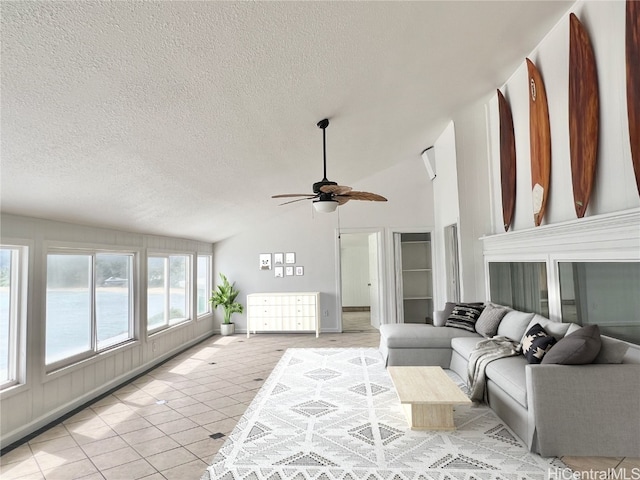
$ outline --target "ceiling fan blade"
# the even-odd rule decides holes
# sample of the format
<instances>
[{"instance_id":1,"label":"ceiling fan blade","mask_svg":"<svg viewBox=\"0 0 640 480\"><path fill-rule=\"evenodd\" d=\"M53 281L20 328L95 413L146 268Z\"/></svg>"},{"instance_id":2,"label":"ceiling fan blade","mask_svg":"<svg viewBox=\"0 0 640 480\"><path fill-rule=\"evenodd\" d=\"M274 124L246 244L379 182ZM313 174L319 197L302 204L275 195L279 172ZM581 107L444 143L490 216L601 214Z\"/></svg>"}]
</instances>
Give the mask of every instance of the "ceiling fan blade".
<instances>
[{"instance_id":1,"label":"ceiling fan blade","mask_svg":"<svg viewBox=\"0 0 640 480\"><path fill-rule=\"evenodd\" d=\"M338 185L325 185L321 187L320 186L320 191L326 193L332 193L336 195L341 195L351 191L352 189L351 187Z\"/></svg>"},{"instance_id":2,"label":"ceiling fan blade","mask_svg":"<svg viewBox=\"0 0 640 480\"><path fill-rule=\"evenodd\" d=\"M280 194L278 195L274 195L270 198L278 198L297 197L309 197L311 198L316 195L312 194Z\"/></svg>"},{"instance_id":3,"label":"ceiling fan blade","mask_svg":"<svg viewBox=\"0 0 640 480\"><path fill-rule=\"evenodd\" d=\"M348 202L351 198L351 197L344 195L336 195L334 198L334 199L338 204L339 205L343 205Z\"/></svg>"},{"instance_id":4,"label":"ceiling fan blade","mask_svg":"<svg viewBox=\"0 0 640 480\"><path fill-rule=\"evenodd\" d=\"M279 204L279 206L285 205L301 201L315 199L313 198L317 198L317 196L308 196L304 198L301 198L289 201Z\"/></svg>"},{"instance_id":5,"label":"ceiling fan blade","mask_svg":"<svg viewBox=\"0 0 640 480\"><path fill-rule=\"evenodd\" d=\"M358 191L351 191L343 195L355 200L378 201L388 201L385 197L374 193Z\"/></svg>"}]
</instances>

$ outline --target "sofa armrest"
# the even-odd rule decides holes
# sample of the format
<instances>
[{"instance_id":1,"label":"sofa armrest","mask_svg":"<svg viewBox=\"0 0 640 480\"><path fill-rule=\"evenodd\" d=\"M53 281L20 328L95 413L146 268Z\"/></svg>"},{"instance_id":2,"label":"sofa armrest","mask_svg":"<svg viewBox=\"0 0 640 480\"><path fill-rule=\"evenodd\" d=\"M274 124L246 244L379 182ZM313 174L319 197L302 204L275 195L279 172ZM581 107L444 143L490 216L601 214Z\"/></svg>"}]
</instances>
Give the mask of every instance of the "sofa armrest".
<instances>
[{"instance_id":1,"label":"sofa armrest","mask_svg":"<svg viewBox=\"0 0 640 480\"><path fill-rule=\"evenodd\" d=\"M601 365L592 364L579 366L567 365L526 365L526 380L529 415L535 426L533 442L536 450L543 456L555 456L570 455L581 456L640 457L640 423L637 416L640 411L640 364Z\"/></svg>"},{"instance_id":2,"label":"sofa armrest","mask_svg":"<svg viewBox=\"0 0 640 480\"><path fill-rule=\"evenodd\" d=\"M434 312L433 325L436 327L441 327L445 326L446 321L448 317L447 312L444 310L436 310Z\"/></svg>"}]
</instances>

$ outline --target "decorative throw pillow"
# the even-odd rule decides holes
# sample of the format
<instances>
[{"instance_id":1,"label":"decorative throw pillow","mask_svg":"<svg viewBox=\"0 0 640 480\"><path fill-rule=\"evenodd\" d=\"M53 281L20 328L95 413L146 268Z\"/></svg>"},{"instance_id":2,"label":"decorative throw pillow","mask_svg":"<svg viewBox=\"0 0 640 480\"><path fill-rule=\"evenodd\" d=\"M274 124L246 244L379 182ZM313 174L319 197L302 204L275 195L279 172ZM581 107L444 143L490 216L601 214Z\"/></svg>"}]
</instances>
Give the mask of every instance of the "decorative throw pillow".
<instances>
[{"instance_id":1,"label":"decorative throw pillow","mask_svg":"<svg viewBox=\"0 0 640 480\"><path fill-rule=\"evenodd\" d=\"M484 337L489 338L496 335L500 322L509 310L505 307L499 306L489 303L488 303L482 312L475 325L476 331Z\"/></svg>"},{"instance_id":2,"label":"decorative throw pillow","mask_svg":"<svg viewBox=\"0 0 640 480\"><path fill-rule=\"evenodd\" d=\"M522 351L529 364L537 364L541 363L548 353L552 346L557 343L556 339L548 334L541 325L536 323L526 333L523 339L522 347Z\"/></svg>"},{"instance_id":3,"label":"decorative throw pillow","mask_svg":"<svg viewBox=\"0 0 640 480\"><path fill-rule=\"evenodd\" d=\"M482 312L484 308L482 304L457 304L448 318L444 326L458 328L475 333L475 324Z\"/></svg>"},{"instance_id":4,"label":"decorative throw pillow","mask_svg":"<svg viewBox=\"0 0 640 480\"><path fill-rule=\"evenodd\" d=\"M555 347L544 357L543 364L553 364L576 365L587 364L592 363L600 351L601 345L601 341L599 329L598 325L588 325L567 335L559 341Z\"/></svg>"}]
</instances>

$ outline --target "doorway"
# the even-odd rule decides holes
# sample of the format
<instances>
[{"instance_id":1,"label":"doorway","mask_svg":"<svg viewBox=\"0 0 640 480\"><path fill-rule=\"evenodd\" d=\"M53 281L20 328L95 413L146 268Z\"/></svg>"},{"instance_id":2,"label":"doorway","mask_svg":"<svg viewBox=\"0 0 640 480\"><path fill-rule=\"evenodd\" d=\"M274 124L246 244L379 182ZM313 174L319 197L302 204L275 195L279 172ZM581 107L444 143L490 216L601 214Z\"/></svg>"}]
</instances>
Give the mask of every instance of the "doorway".
<instances>
[{"instance_id":1,"label":"doorway","mask_svg":"<svg viewBox=\"0 0 640 480\"><path fill-rule=\"evenodd\" d=\"M379 328L381 321L382 304L381 291L381 252L380 247L381 233L377 231L361 231L357 232L341 232L340 237L340 272L341 326L342 332L357 332L370 331Z\"/></svg>"},{"instance_id":2,"label":"doorway","mask_svg":"<svg viewBox=\"0 0 640 480\"><path fill-rule=\"evenodd\" d=\"M425 231L421 232L394 232L395 277L396 287L396 314L398 323L433 323L433 281L431 233Z\"/></svg>"}]
</instances>

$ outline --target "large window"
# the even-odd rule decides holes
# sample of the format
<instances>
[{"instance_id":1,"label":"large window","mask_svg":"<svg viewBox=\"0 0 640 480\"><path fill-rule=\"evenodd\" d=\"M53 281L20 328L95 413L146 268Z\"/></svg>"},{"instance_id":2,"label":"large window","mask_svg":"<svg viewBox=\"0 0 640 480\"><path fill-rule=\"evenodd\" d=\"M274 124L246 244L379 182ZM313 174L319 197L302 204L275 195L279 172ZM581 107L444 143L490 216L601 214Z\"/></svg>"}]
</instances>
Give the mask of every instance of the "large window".
<instances>
[{"instance_id":1,"label":"large window","mask_svg":"<svg viewBox=\"0 0 640 480\"><path fill-rule=\"evenodd\" d=\"M26 260L26 247L1 246L0 251L0 388L5 388L15 385L20 380L20 370L19 366L22 331L21 327L24 323L21 308L22 287L23 283L21 277L23 273L22 262Z\"/></svg>"},{"instance_id":2,"label":"large window","mask_svg":"<svg viewBox=\"0 0 640 480\"><path fill-rule=\"evenodd\" d=\"M200 316L211 312L209 300L211 293L211 255L198 255L197 260L197 315Z\"/></svg>"},{"instance_id":3,"label":"large window","mask_svg":"<svg viewBox=\"0 0 640 480\"><path fill-rule=\"evenodd\" d=\"M581 325L598 324L601 333L635 343L640 343L640 262L559 262L558 267L563 321L577 323Z\"/></svg>"},{"instance_id":4,"label":"large window","mask_svg":"<svg viewBox=\"0 0 640 480\"><path fill-rule=\"evenodd\" d=\"M190 288L190 255L149 255L148 260L147 323L148 331L156 331L186 321L190 318L190 298L189 294Z\"/></svg>"},{"instance_id":5,"label":"large window","mask_svg":"<svg viewBox=\"0 0 640 480\"><path fill-rule=\"evenodd\" d=\"M546 263L542 262L489 262L489 272L490 298L493 303L509 306L515 309L527 312L533 312L549 317L547 277Z\"/></svg>"},{"instance_id":6,"label":"large window","mask_svg":"<svg viewBox=\"0 0 640 480\"><path fill-rule=\"evenodd\" d=\"M47 259L46 324L46 364L55 367L61 366L83 359L133 338L133 304L132 283L133 253L57 252L48 254Z\"/></svg>"}]
</instances>

